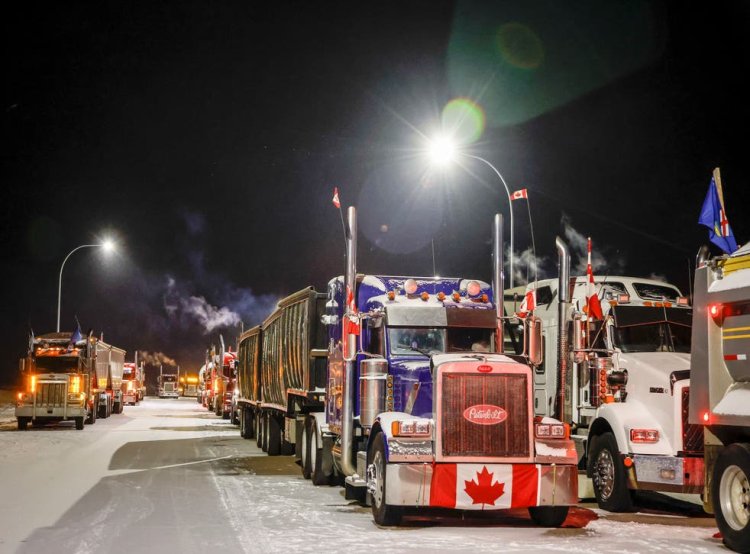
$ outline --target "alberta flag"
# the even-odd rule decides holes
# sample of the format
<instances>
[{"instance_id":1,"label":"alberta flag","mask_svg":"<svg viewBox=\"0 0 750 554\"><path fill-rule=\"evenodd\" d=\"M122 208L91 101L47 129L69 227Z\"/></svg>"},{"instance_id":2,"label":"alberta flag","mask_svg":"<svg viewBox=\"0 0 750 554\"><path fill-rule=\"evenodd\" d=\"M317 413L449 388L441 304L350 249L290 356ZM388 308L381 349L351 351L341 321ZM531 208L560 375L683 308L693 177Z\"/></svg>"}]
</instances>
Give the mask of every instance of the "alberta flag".
<instances>
[{"instance_id":1,"label":"alberta flag","mask_svg":"<svg viewBox=\"0 0 750 554\"><path fill-rule=\"evenodd\" d=\"M703 225L709 228L709 240L725 252L730 254L737 250L737 244L727 218L722 198L719 192L717 185L716 175L717 171L712 178L709 187L708 191L701 210L698 222Z\"/></svg>"}]
</instances>

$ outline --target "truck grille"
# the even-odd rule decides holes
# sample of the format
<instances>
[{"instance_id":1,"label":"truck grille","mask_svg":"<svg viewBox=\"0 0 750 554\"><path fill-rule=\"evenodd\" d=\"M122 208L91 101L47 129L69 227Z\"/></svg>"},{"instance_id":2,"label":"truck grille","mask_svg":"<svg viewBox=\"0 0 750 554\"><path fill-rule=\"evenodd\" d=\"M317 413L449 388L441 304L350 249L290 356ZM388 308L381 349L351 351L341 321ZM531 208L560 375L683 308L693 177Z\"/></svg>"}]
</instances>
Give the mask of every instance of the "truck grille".
<instances>
[{"instance_id":1,"label":"truck grille","mask_svg":"<svg viewBox=\"0 0 750 554\"><path fill-rule=\"evenodd\" d=\"M444 457L530 457L530 449L528 425L529 420L527 390L527 376L520 374L480 374L446 373L441 376L442 392L441 409L442 413L441 430L442 453ZM467 408L483 404L489 404L503 408L507 414L505 421L492 425L481 425L470 422L462 416Z\"/></svg>"},{"instance_id":2,"label":"truck grille","mask_svg":"<svg viewBox=\"0 0 750 554\"><path fill-rule=\"evenodd\" d=\"M688 423L689 407L689 386L682 390L682 424L683 452L687 454L695 454L702 453L704 449L704 433L702 425Z\"/></svg>"},{"instance_id":3,"label":"truck grille","mask_svg":"<svg viewBox=\"0 0 750 554\"><path fill-rule=\"evenodd\" d=\"M36 405L40 407L63 407L66 400L66 384L61 382L62 383L40 383L37 385L36 400Z\"/></svg>"}]
</instances>

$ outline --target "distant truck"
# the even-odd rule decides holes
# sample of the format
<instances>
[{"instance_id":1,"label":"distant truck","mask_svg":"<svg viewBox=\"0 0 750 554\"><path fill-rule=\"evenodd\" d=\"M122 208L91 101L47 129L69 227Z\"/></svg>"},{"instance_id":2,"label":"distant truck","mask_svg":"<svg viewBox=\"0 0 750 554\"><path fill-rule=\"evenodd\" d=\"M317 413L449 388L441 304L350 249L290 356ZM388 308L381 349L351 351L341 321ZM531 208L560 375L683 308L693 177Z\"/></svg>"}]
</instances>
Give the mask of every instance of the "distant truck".
<instances>
[{"instance_id":1,"label":"distant truck","mask_svg":"<svg viewBox=\"0 0 750 554\"><path fill-rule=\"evenodd\" d=\"M178 383L178 378L176 374L161 374L157 377L158 397L161 398L179 398Z\"/></svg>"},{"instance_id":2,"label":"distant truck","mask_svg":"<svg viewBox=\"0 0 750 554\"><path fill-rule=\"evenodd\" d=\"M27 356L20 360L22 386L17 395L15 412L19 430L26 429L29 423L39 425L50 422L73 420L77 430L82 430L85 423L93 424L98 417L107 417L112 413L119 413L122 409L122 393L115 394L114 383L120 383L125 352L91 336L83 338L80 333L55 332L32 338Z\"/></svg>"},{"instance_id":3,"label":"distant truck","mask_svg":"<svg viewBox=\"0 0 750 554\"><path fill-rule=\"evenodd\" d=\"M144 379L143 378L143 366L136 363L126 363L123 364L123 380L122 385L123 399L123 403L131 405L137 405L143 398Z\"/></svg>"},{"instance_id":4,"label":"distant truck","mask_svg":"<svg viewBox=\"0 0 750 554\"><path fill-rule=\"evenodd\" d=\"M229 349L225 348L223 337L220 334L220 347L219 352L214 355L211 365L211 390L209 410L212 410L217 416L221 416L225 419L229 419L231 415L232 411L233 396L236 383L236 363L237 355Z\"/></svg>"},{"instance_id":5,"label":"distant truck","mask_svg":"<svg viewBox=\"0 0 750 554\"><path fill-rule=\"evenodd\" d=\"M189 373L180 377L180 395L186 397L198 397L198 374Z\"/></svg>"},{"instance_id":6,"label":"distant truck","mask_svg":"<svg viewBox=\"0 0 750 554\"><path fill-rule=\"evenodd\" d=\"M731 255L709 258L707 249L702 249L699 255L695 277L691 360L692 380L690 403L690 424L702 426L705 444L705 471L704 506L709 513L714 513L725 544L737 552L750 552L750 242Z\"/></svg>"},{"instance_id":7,"label":"distant truck","mask_svg":"<svg viewBox=\"0 0 750 554\"><path fill-rule=\"evenodd\" d=\"M239 346L240 430L243 438L254 438L269 455L297 453L303 476L320 486L344 479L347 498L358 498L370 505L377 525L398 525L405 508L435 507L476 510L527 508L533 521L544 526L560 526L566 518L569 506L577 503L577 459L568 426L551 417L533 417L533 371L523 360L492 352L494 344L503 345L501 323L489 284L469 279L356 274L356 211L349 207L346 274L329 280L326 293L308 287L282 300L262 325L242 333ZM495 225L495 275L498 289L502 292L500 216Z\"/></svg>"}]
</instances>

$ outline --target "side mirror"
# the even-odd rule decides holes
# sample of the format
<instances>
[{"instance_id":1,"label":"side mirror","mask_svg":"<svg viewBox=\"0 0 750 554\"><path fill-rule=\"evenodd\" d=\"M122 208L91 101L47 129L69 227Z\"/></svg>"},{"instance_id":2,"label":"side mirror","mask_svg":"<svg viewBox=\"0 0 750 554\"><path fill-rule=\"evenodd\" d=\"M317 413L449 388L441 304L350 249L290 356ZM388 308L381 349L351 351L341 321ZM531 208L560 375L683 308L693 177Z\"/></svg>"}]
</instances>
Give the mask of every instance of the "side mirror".
<instances>
[{"instance_id":1,"label":"side mirror","mask_svg":"<svg viewBox=\"0 0 750 554\"><path fill-rule=\"evenodd\" d=\"M529 362L534 366L540 366L543 360L542 335L542 322L540 318L531 316L528 319L529 332L528 337L528 354Z\"/></svg>"}]
</instances>

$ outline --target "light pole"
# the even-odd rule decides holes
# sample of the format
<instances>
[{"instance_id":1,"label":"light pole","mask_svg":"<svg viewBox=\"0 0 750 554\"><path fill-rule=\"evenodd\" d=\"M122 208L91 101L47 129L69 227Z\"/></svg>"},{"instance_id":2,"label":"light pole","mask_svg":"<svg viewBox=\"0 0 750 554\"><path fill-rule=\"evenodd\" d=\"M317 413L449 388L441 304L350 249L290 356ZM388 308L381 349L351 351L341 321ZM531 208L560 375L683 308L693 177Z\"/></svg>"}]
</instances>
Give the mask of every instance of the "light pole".
<instances>
[{"instance_id":1,"label":"light pole","mask_svg":"<svg viewBox=\"0 0 750 554\"><path fill-rule=\"evenodd\" d=\"M479 156L460 151L446 137L439 137L430 144L429 152L434 162L441 164L445 164L455 159L457 155L476 160L484 163L497 175L504 187L508 198L510 218L510 245L509 268L510 276L509 283L511 290L514 286L514 273L513 269L514 249L514 229L513 208L510 190L499 170L489 161Z\"/></svg>"},{"instance_id":2,"label":"light pole","mask_svg":"<svg viewBox=\"0 0 750 554\"><path fill-rule=\"evenodd\" d=\"M72 254L81 249L92 247L102 247L107 252L108 252L114 249L114 243L110 240L105 240L104 242L96 244L86 244L78 246L69 252L63 261L59 272L58 289L57 318L56 332L60 332L61 301L61 291L62 275L65 264Z\"/></svg>"}]
</instances>

